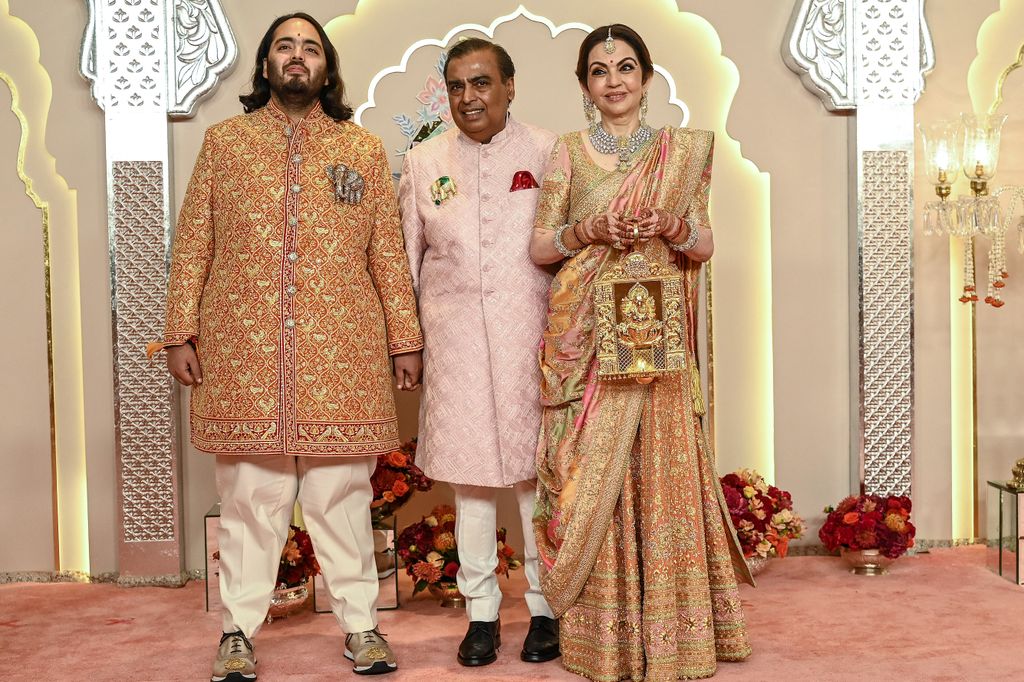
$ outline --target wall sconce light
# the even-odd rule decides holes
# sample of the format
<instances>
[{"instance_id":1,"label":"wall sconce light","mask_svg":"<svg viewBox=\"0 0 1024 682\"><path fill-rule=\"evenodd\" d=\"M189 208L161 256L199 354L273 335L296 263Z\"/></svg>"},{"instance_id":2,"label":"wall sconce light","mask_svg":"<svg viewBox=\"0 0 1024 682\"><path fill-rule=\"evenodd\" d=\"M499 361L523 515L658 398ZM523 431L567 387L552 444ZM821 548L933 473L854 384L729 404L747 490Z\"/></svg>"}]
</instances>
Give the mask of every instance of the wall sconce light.
<instances>
[{"instance_id":1,"label":"wall sconce light","mask_svg":"<svg viewBox=\"0 0 1024 682\"><path fill-rule=\"evenodd\" d=\"M1004 305L1000 292L1009 276L1006 267L1005 240L1018 204L1024 205L1024 187L1006 186L990 191L989 184L996 172L999 157L1000 137L1006 115L982 114L978 115L964 115L958 119L918 125L923 140L926 172L940 200L925 203L924 230L925 235L948 235L960 238L964 251L964 280L960 302L971 303L978 301L975 277L975 239L981 235L989 240L987 286L984 302L998 308ZM949 200L961 163L964 174L970 181L971 195ZM1024 253L1024 215L1020 215L1017 227ZM1006 211L1002 210L1000 197L1005 194L1011 197Z\"/></svg>"}]
</instances>

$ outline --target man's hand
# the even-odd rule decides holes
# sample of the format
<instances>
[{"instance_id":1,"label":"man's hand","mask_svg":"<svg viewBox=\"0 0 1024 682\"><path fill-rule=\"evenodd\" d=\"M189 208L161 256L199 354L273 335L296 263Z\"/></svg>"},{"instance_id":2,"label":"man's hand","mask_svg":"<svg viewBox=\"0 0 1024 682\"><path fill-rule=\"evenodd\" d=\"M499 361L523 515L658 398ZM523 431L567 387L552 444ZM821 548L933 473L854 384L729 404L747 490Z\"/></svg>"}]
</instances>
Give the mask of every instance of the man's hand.
<instances>
[{"instance_id":1,"label":"man's hand","mask_svg":"<svg viewBox=\"0 0 1024 682\"><path fill-rule=\"evenodd\" d=\"M393 356L394 373L396 380L396 386L399 390L408 391L412 391L418 388L420 384L422 373L422 355L421 350Z\"/></svg>"},{"instance_id":2,"label":"man's hand","mask_svg":"<svg viewBox=\"0 0 1024 682\"><path fill-rule=\"evenodd\" d=\"M202 384L203 380L202 373L195 349L191 343L186 343L178 346L170 346L165 349L168 369L174 378L183 385L188 386L195 384Z\"/></svg>"}]
</instances>

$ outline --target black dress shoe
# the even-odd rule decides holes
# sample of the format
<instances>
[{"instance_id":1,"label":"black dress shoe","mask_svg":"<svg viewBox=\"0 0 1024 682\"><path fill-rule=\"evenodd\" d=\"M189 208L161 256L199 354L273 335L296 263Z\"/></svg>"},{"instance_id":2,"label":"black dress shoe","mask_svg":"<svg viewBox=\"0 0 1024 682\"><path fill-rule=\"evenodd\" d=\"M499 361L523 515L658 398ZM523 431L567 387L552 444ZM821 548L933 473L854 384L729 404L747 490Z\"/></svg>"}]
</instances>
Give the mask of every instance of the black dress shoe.
<instances>
[{"instance_id":1,"label":"black dress shoe","mask_svg":"<svg viewBox=\"0 0 1024 682\"><path fill-rule=\"evenodd\" d=\"M542 616L535 616L531 618L529 630L524 642L523 648L520 657L522 661L538 663L549 661L561 655L559 643L559 625L557 620Z\"/></svg>"},{"instance_id":2,"label":"black dress shoe","mask_svg":"<svg viewBox=\"0 0 1024 682\"><path fill-rule=\"evenodd\" d=\"M497 651L500 647L500 619L492 622L478 621L471 621L467 633L460 645L457 658L459 663L465 666L483 666L494 662L497 658Z\"/></svg>"}]
</instances>

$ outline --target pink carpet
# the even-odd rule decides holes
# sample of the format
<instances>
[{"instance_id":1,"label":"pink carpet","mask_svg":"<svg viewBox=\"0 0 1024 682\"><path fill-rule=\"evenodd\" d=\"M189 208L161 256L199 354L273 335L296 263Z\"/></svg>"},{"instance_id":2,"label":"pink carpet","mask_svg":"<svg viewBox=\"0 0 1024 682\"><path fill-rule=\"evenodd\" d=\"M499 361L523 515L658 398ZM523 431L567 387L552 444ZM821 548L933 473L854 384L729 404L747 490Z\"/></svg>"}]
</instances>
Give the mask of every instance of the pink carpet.
<instances>
[{"instance_id":1,"label":"pink carpet","mask_svg":"<svg viewBox=\"0 0 1024 682\"><path fill-rule=\"evenodd\" d=\"M746 663L721 663L716 680L1009 680L1021 677L1020 654L1024 640L1024 591L985 569L985 548L974 546L901 558L886 577L859 577L845 573L839 559L828 557L791 557L774 563L760 576L758 589L743 588L742 592L754 654ZM21 584L0 586L0 680L207 680L219 630L219 616L204 612L204 584L195 581L180 589L115 587L111 585ZM544 664L520 663L518 653L528 623L521 572L508 583L502 613L504 647L495 665L474 669L461 668L455 661L455 651L465 629L464 611L439 608L426 594L410 600L406 578L400 583L406 592L401 610L381 612L381 624L399 656L400 672L378 679L447 682L451 680L580 680L562 669L558 660ZM256 639L261 681L355 679L342 655L342 640L332 616L309 611L265 626Z\"/></svg>"}]
</instances>

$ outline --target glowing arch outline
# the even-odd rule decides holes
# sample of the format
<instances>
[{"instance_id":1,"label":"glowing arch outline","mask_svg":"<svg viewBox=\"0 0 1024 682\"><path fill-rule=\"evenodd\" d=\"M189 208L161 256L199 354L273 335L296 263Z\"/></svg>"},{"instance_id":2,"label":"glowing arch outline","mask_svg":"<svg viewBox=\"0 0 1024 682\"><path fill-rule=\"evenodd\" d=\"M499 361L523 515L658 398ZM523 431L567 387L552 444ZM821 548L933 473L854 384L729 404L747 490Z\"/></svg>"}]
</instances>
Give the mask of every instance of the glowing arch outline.
<instances>
[{"instance_id":1,"label":"glowing arch outline","mask_svg":"<svg viewBox=\"0 0 1024 682\"><path fill-rule=\"evenodd\" d=\"M376 107L375 96L376 87L386 77L393 74L406 72L409 59L420 47L433 46L444 48L457 34L466 31L477 31L493 38L497 27L521 17L533 22L545 25L554 39L566 30L578 29L590 33L594 28L581 22L570 22L557 26L548 18L533 13L526 9L524 5L519 5L514 12L496 18L486 27L480 24L462 24L452 28L441 40L429 38L416 41L407 48L399 64L381 70L371 79L367 93L367 100L356 109L353 120L361 126L361 117L364 111ZM689 108L677 95L676 85L670 73L658 64L654 64L654 71L666 79L669 87L669 103L677 107L682 111L683 116L680 126L685 128L690 118Z\"/></svg>"}]
</instances>

